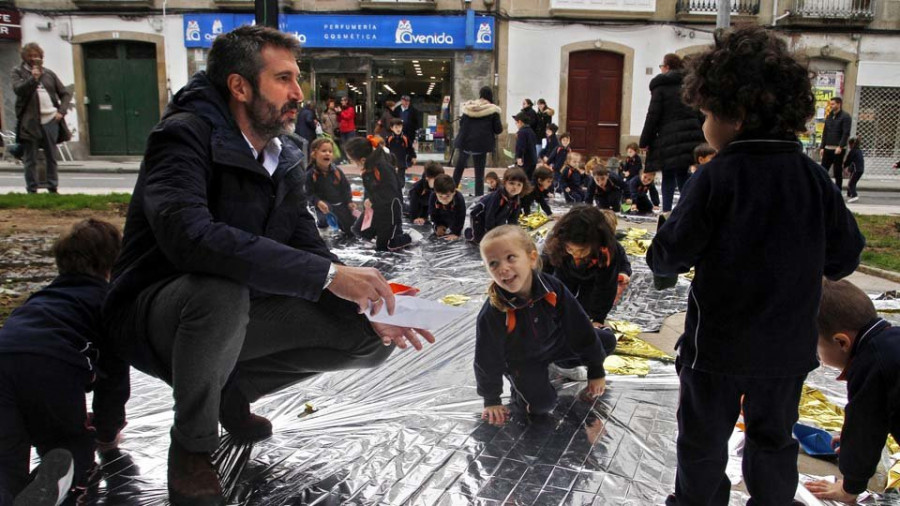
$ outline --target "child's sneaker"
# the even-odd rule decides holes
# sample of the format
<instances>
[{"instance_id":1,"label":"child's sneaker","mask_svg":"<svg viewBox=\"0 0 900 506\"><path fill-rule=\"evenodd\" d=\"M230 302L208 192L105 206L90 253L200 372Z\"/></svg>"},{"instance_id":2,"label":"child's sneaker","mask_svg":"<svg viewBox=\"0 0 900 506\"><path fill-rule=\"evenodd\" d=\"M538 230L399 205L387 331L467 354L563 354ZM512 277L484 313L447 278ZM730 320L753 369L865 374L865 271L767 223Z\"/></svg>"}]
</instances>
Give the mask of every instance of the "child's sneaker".
<instances>
[{"instance_id":1,"label":"child's sneaker","mask_svg":"<svg viewBox=\"0 0 900 506\"><path fill-rule=\"evenodd\" d=\"M71 487L74 473L74 465L71 453L64 449L55 449L48 452L41 458L41 462L37 469L37 473L33 481L20 493L15 497L14 506L58 506L64 501Z\"/></svg>"},{"instance_id":2,"label":"child's sneaker","mask_svg":"<svg viewBox=\"0 0 900 506\"><path fill-rule=\"evenodd\" d=\"M388 251L396 251L404 248L411 245L413 241L411 237L408 233L403 233L390 241L388 245Z\"/></svg>"},{"instance_id":3,"label":"child's sneaker","mask_svg":"<svg viewBox=\"0 0 900 506\"><path fill-rule=\"evenodd\" d=\"M549 372L552 374L561 376L572 381L588 381L588 374L587 367L583 366L577 366L573 368L564 368L554 363L551 363L548 368Z\"/></svg>"},{"instance_id":4,"label":"child's sneaker","mask_svg":"<svg viewBox=\"0 0 900 506\"><path fill-rule=\"evenodd\" d=\"M851 203L856 202L859 200L858 196L852 196L854 197L850 197L847 201L847 203Z\"/></svg>"}]
</instances>

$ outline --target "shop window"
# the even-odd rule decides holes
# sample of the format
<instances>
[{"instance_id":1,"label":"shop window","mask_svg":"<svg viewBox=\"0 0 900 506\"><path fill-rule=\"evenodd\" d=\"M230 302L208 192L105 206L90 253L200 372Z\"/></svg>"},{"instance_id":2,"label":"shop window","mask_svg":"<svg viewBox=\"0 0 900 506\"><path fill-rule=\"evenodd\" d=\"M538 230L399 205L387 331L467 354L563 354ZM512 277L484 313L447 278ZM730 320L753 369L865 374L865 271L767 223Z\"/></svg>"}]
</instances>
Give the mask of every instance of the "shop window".
<instances>
[{"instance_id":1,"label":"shop window","mask_svg":"<svg viewBox=\"0 0 900 506\"><path fill-rule=\"evenodd\" d=\"M867 87L859 87L859 107L857 113L856 135L860 139L865 159L866 175L899 175L898 170L892 168L893 164L900 160L900 124L897 120L900 116L900 88L894 87Z\"/></svg>"}]
</instances>

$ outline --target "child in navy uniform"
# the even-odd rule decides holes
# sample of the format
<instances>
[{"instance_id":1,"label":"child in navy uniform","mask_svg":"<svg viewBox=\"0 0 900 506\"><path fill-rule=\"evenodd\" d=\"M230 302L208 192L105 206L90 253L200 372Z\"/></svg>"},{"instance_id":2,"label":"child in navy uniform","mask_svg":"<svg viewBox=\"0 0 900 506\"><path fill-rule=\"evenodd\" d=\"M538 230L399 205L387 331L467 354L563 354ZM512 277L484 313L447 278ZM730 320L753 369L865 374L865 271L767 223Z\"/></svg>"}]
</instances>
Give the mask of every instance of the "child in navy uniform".
<instances>
[{"instance_id":1,"label":"child in navy uniform","mask_svg":"<svg viewBox=\"0 0 900 506\"><path fill-rule=\"evenodd\" d=\"M602 327L605 323L607 316L630 281L632 270L624 248L616 241L615 230L599 208L586 205L576 205L556 223L545 243L543 261L544 272L555 275L573 293L596 327Z\"/></svg>"},{"instance_id":2,"label":"child in navy uniform","mask_svg":"<svg viewBox=\"0 0 900 506\"><path fill-rule=\"evenodd\" d=\"M488 192L492 192L497 190L500 186L500 179L496 172L490 170L485 176L484 180L487 188Z\"/></svg>"},{"instance_id":3,"label":"child in navy uniform","mask_svg":"<svg viewBox=\"0 0 900 506\"><path fill-rule=\"evenodd\" d=\"M864 172L864 160L862 152L859 145L859 137L849 138L848 144L849 150L846 154L843 164L843 169L850 173L850 178L847 195L848 199L847 202L850 203L858 201L857 185Z\"/></svg>"},{"instance_id":4,"label":"child in navy uniform","mask_svg":"<svg viewBox=\"0 0 900 506\"><path fill-rule=\"evenodd\" d=\"M396 163L396 170L401 190L405 187L406 181L405 175L407 168L415 164L417 156L413 146L413 142L403 133L403 120L399 118L392 118L389 123L391 133L386 140L386 145L395 159Z\"/></svg>"},{"instance_id":5,"label":"child in navy uniform","mask_svg":"<svg viewBox=\"0 0 900 506\"><path fill-rule=\"evenodd\" d=\"M641 169L643 168L642 161L639 154L639 147L637 143L630 143L626 148L626 155L627 155L620 168L621 172L620 175L628 184L633 179L639 176Z\"/></svg>"},{"instance_id":6,"label":"child in navy uniform","mask_svg":"<svg viewBox=\"0 0 900 506\"><path fill-rule=\"evenodd\" d=\"M434 191L429 199L429 216L436 236L449 240L456 240L461 236L466 216L466 205L464 197L459 193L452 177L445 174L439 174L434 181Z\"/></svg>"},{"instance_id":7,"label":"child in navy uniform","mask_svg":"<svg viewBox=\"0 0 900 506\"><path fill-rule=\"evenodd\" d=\"M565 165L560 175L560 190L563 194L566 202L583 202L585 198L585 192L587 184L583 156L579 153L572 151L568 154Z\"/></svg>"},{"instance_id":8,"label":"child in navy uniform","mask_svg":"<svg viewBox=\"0 0 900 506\"><path fill-rule=\"evenodd\" d=\"M630 198L625 202L633 205L631 212L639 214L648 214L659 209L659 195L654 182L656 173L647 171L646 169L641 169L639 177L633 178L629 186L629 190Z\"/></svg>"},{"instance_id":9,"label":"child in navy uniform","mask_svg":"<svg viewBox=\"0 0 900 506\"><path fill-rule=\"evenodd\" d=\"M545 127L545 135L546 143L539 153L538 160L539 163L549 164L549 158L557 149L560 145L556 133L558 130L558 125L551 123Z\"/></svg>"},{"instance_id":10,"label":"child in navy uniform","mask_svg":"<svg viewBox=\"0 0 900 506\"><path fill-rule=\"evenodd\" d=\"M340 230L346 234L352 234L352 228L356 219L353 214L356 209L356 204L352 202L352 194L350 184L342 170L332 163L333 159L333 141L325 137L315 139L310 145L309 151L311 160L307 172L306 189L316 214L317 223L319 228L324 228L328 227L326 216L330 213L337 219Z\"/></svg>"},{"instance_id":11,"label":"child in navy uniform","mask_svg":"<svg viewBox=\"0 0 900 506\"><path fill-rule=\"evenodd\" d=\"M31 446L35 447L42 458L55 448L66 450L70 455L64 470L72 472L71 484L79 491L85 490L97 447L108 450L116 447L120 431L125 424L125 404L129 396L129 366L108 349L101 319L101 307L108 290L109 273L120 249L121 233L110 223L91 219L77 223L56 242L52 249L60 275L51 284L34 294L11 314L0 331L0 439L0 504L13 504L13 499L28 485ZM55 497L49 504L59 504L70 489L56 490L56 479L51 483ZM85 392L93 390L93 417L89 420L85 404ZM47 504L30 497L17 499L16 504Z\"/></svg>"},{"instance_id":12,"label":"child in navy uniform","mask_svg":"<svg viewBox=\"0 0 900 506\"><path fill-rule=\"evenodd\" d=\"M900 331L878 316L871 300L864 292L846 280L835 282L824 279L817 323L818 329L818 354L823 364L843 371L837 379L847 381L848 401L845 410L845 418L840 437L839 465L843 478L835 483L822 481L809 483L805 486L818 498L835 500L855 504L858 495L866 490L868 481L875 471L888 435L892 434L896 442L900 439Z\"/></svg>"},{"instance_id":13,"label":"child in navy uniform","mask_svg":"<svg viewBox=\"0 0 900 506\"><path fill-rule=\"evenodd\" d=\"M376 239L376 250L381 251L402 249L412 243L411 237L402 231L402 195L390 155L385 149L381 137L370 136L366 138L357 137L349 140L344 147L345 154L360 168L366 195L364 205L367 210L371 209L372 214L370 226L363 229L366 219L366 213L362 214L354 225L354 231L361 237L368 240Z\"/></svg>"},{"instance_id":14,"label":"child in navy uniform","mask_svg":"<svg viewBox=\"0 0 900 506\"><path fill-rule=\"evenodd\" d=\"M409 215L415 225L420 225L424 224L428 217L428 204L433 191L434 179L439 175L445 174L445 170L439 162L435 161L430 161L425 164L422 176L410 189L408 193L409 203Z\"/></svg>"},{"instance_id":15,"label":"child in navy uniform","mask_svg":"<svg viewBox=\"0 0 900 506\"><path fill-rule=\"evenodd\" d=\"M621 208L621 205L625 183L617 175L604 165L600 158L596 157L590 160L586 166L587 170L592 176L589 182L585 198L585 202L591 205L595 205L601 209L609 209L617 213Z\"/></svg>"},{"instance_id":16,"label":"child in navy uniform","mask_svg":"<svg viewBox=\"0 0 900 506\"><path fill-rule=\"evenodd\" d=\"M689 168L688 178L685 181L680 190L681 197L685 195L689 186L690 181L701 165L708 163L710 161L716 156L717 152L714 148L707 143L702 143L695 147L693 151L694 163Z\"/></svg>"},{"instance_id":17,"label":"child in navy uniform","mask_svg":"<svg viewBox=\"0 0 900 506\"><path fill-rule=\"evenodd\" d=\"M521 199L523 195L527 195L532 190L523 169L513 168L505 171L503 181L503 187L499 190L488 193L477 203L473 206L470 215L470 227L465 230L466 239L479 244L486 233L495 227L505 224L517 224L521 211Z\"/></svg>"},{"instance_id":18,"label":"child in navy uniform","mask_svg":"<svg viewBox=\"0 0 900 506\"><path fill-rule=\"evenodd\" d=\"M531 179L537 162L537 153L535 146L538 144L536 134L528 123L529 119L525 113L521 112L512 117L516 123L517 129L515 153L516 166L524 170L528 179Z\"/></svg>"},{"instance_id":19,"label":"child in navy uniform","mask_svg":"<svg viewBox=\"0 0 900 506\"><path fill-rule=\"evenodd\" d=\"M692 58L682 95L705 115L704 137L719 154L694 175L691 187L657 233L647 253L647 263L655 275L670 276L696 269L690 292L684 333L679 341L676 365L680 383L675 494L667 498L667 505L728 504L732 485L725 474L728 442L742 408L746 427L743 460L744 480L753 504L791 505L798 485L797 442L791 437L805 375L819 365L816 356L816 317L821 295L822 275L835 280L854 272L865 242L837 189L820 166L807 157L796 137L815 110L807 69L792 57L784 40L756 25L724 32L709 50Z\"/></svg>"},{"instance_id":20,"label":"child in navy uniform","mask_svg":"<svg viewBox=\"0 0 900 506\"><path fill-rule=\"evenodd\" d=\"M571 139L570 134L566 132L559 135L559 145L554 152L548 156L547 164L550 165L554 173L554 181L553 188L555 192L561 192L563 191L560 186L560 177L562 170L566 163L568 156L571 151L569 147Z\"/></svg>"},{"instance_id":21,"label":"child in navy uniform","mask_svg":"<svg viewBox=\"0 0 900 506\"><path fill-rule=\"evenodd\" d=\"M540 166L535 169L533 183L533 188L531 192L522 197L522 208L525 215L531 214L532 210L532 206L536 203L547 216L552 216L552 210L549 204L550 193L552 192L553 174L551 170L545 166Z\"/></svg>"},{"instance_id":22,"label":"child in navy uniform","mask_svg":"<svg viewBox=\"0 0 900 506\"><path fill-rule=\"evenodd\" d=\"M548 368L552 363L564 368L587 366L587 386L584 393L589 398L600 397L605 391L604 359L615 348L616 338L610 330L594 328L581 306L564 284L552 276L540 272L540 258L532 240L521 227L511 225L495 228L485 236L480 248L482 257L492 282L488 290L489 296L478 316L476 327L475 373L478 394L484 398L482 418L495 425L505 424L510 412L501 402L504 375L511 384L512 404L532 415L549 414L556 406L557 394L548 377Z\"/></svg>"}]
</instances>

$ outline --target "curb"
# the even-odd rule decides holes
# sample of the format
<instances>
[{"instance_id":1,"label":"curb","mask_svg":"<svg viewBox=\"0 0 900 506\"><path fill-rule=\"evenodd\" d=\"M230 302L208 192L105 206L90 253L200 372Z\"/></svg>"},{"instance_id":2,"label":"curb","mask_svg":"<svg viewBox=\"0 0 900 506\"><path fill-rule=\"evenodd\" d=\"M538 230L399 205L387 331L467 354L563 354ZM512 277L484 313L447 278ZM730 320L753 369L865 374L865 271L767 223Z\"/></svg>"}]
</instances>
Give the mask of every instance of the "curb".
<instances>
[{"instance_id":1,"label":"curb","mask_svg":"<svg viewBox=\"0 0 900 506\"><path fill-rule=\"evenodd\" d=\"M59 173L81 173L104 174L122 174L131 173L135 174L139 173L139 167L123 167L109 168L87 167L68 167L58 166L57 171ZM0 173L15 173L20 174L24 169L20 166L15 167L0 167Z\"/></svg>"},{"instance_id":2,"label":"curb","mask_svg":"<svg viewBox=\"0 0 900 506\"><path fill-rule=\"evenodd\" d=\"M889 280L900 284L900 273L865 265L860 264L856 270L863 273L874 276Z\"/></svg>"}]
</instances>

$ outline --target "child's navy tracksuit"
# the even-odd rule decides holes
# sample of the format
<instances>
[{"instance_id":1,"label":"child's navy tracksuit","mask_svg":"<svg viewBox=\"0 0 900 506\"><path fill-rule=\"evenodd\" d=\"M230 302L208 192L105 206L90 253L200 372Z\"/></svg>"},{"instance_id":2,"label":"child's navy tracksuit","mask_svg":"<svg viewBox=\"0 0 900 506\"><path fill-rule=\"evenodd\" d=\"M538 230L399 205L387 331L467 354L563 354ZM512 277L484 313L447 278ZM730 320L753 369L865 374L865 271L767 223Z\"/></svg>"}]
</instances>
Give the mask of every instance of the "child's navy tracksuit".
<instances>
[{"instance_id":1,"label":"child's navy tracksuit","mask_svg":"<svg viewBox=\"0 0 900 506\"><path fill-rule=\"evenodd\" d=\"M351 186L341 169L332 163L324 172L319 170L313 162L309 167L307 173L307 192L316 215L317 225L321 228L327 227L326 215L319 210L318 203L323 200L328 206L331 213L337 218L340 230L346 233L352 233L352 227L356 219L348 206L352 201Z\"/></svg>"},{"instance_id":2,"label":"child's navy tracksuit","mask_svg":"<svg viewBox=\"0 0 900 506\"><path fill-rule=\"evenodd\" d=\"M462 235L466 214L466 205L464 197L456 190L451 204L445 205L438 201L436 194L432 193L429 199L429 215L432 225L435 230L440 226L446 227L448 234L460 236Z\"/></svg>"},{"instance_id":3,"label":"child's navy tracksuit","mask_svg":"<svg viewBox=\"0 0 900 506\"><path fill-rule=\"evenodd\" d=\"M850 179L848 189L848 197L854 197L858 196L856 188L859 180L864 173L864 160L862 152L859 148L854 148L849 150L843 162L843 166L850 172Z\"/></svg>"},{"instance_id":4,"label":"child's navy tracksuit","mask_svg":"<svg viewBox=\"0 0 900 506\"><path fill-rule=\"evenodd\" d=\"M521 198L521 202L523 213L527 215L531 213L533 204L537 204L547 216L552 216L552 211L549 202L549 198L552 191L551 187L541 190L535 180L532 184L532 191L528 194Z\"/></svg>"},{"instance_id":5,"label":"child's navy tracksuit","mask_svg":"<svg viewBox=\"0 0 900 506\"><path fill-rule=\"evenodd\" d=\"M563 194L566 202L584 202L585 198L585 187L586 183L585 178L591 179L567 164L562 170L560 177L560 190Z\"/></svg>"},{"instance_id":6,"label":"child's navy tracksuit","mask_svg":"<svg viewBox=\"0 0 900 506\"><path fill-rule=\"evenodd\" d=\"M12 504L12 500L28 483L31 446L41 455L55 448L67 449L74 458L73 486L85 487L88 473L94 462L94 440L113 441L125 422L125 404L129 396L129 366L104 345L100 311L108 289L107 280L87 275L67 274L58 277L48 286L34 294L11 314L0 331L0 465L0 504ZM89 426L85 403L85 392L93 389L93 428Z\"/></svg>"},{"instance_id":7,"label":"child's navy tracksuit","mask_svg":"<svg viewBox=\"0 0 900 506\"><path fill-rule=\"evenodd\" d=\"M470 240L479 243L486 233L495 227L506 224L517 224L521 211L520 196L510 197L504 188L500 190L488 193L472 207L470 214L472 236Z\"/></svg>"},{"instance_id":8,"label":"child's navy tracksuit","mask_svg":"<svg viewBox=\"0 0 900 506\"><path fill-rule=\"evenodd\" d=\"M407 136L402 134L399 135L391 133L385 141L386 146L394 157L396 161L396 171L401 191L406 183L405 173L411 162L417 156L412 143Z\"/></svg>"},{"instance_id":9,"label":"child's navy tracksuit","mask_svg":"<svg viewBox=\"0 0 900 506\"><path fill-rule=\"evenodd\" d=\"M570 150L570 148L560 145L548 156L548 164L553 168L554 179L553 188L555 192L559 192L563 190L560 186L560 182L561 172L564 166Z\"/></svg>"},{"instance_id":10,"label":"child's navy tracksuit","mask_svg":"<svg viewBox=\"0 0 900 506\"><path fill-rule=\"evenodd\" d=\"M845 410L845 419L841 436L841 451L839 455L839 465L844 481L843 489L856 495L866 490L868 481L875 471L889 432L895 440L900 440L900 329L893 327L885 320L878 318L859 330L851 352L849 364L838 379L847 380L848 400Z\"/></svg>"},{"instance_id":11,"label":"child's navy tracksuit","mask_svg":"<svg viewBox=\"0 0 900 506\"><path fill-rule=\"evenodd\" d=\"M636 154L632 157L626 157L620 168L621 172L621 176L628 184L633 178L638 177L643 166L640 155Z\"/></svg>"},{"instance_id":12,"label":"child's navy tracksuit","mask_svg":"<svg viewBox=\"0 0 900 506\"><path fill-rule=\"evenodd\" d=\"M511 382L514 403L521 404L530 414L543 414L551 412L556 405L557 394L548 377L548 367L551 362L567 368L586 365L589 379L605 378L604 359L614 350L616 341L614 334L606 329L595 329L579 303L562 282L550 275L534 271L531 300L522 300L498 288L501 297L508 306L506 311L499 310L486 301L477 318L475 360L474 364L478 394L483 397L485 407L500 405L504 375Z\"/></svg>"},{"instance_id":13,"label":"child's navy tracksuit","mask_svg":"<svg viewBox=\"0 0 900 506\"><path fill-rule=\"evenodd\" d=\"M624 248L617 242L614 256L611 260L607 250L601 251L597 257L577 263L570 255L566 255L564 264L558 267L552 265L548 257L544 257L542 263L544 272L551 274L563 282L574 295L585 311L593 322L603 323L606 319L613 306L618 289L618 278L621 273L630 277L632 273L631 265Z\"/></svg>"},{"instance_id":14,"label":"child's navy tracksuit","mask_svg":"<svg viewBox=\"0 0 900 506\"><path fill-rule=\"evenodd\" d=\"M537 154L535 147L538 143L535 133L530 126L526 125L519 129L517 133L515 153L515 158L524 161L520 167L524 170L529 180L532 179L533 173L536 167L537 159Z\"/></svg>"},{"instance_id":15,"label":"child's navy tracksuit","mask_svg":"<svg viewBox=\"0 0 900 506\"><path fill-rule=\"evenodd\" d=\"M692 186L657 233L647 254L647 263L656 275L669 276L697 269L690 289L684 333L678 343L677 367L681 387L678 422L676 493L670 504L727 504L731 486L725 474L728 441L742 407L747 430L744 454L744 478L753 502L760 504L790 504L798 485L797 446L791 430L798 417L798 404L805 374L818 366L816 321L823 275L835 280L854 272L865 242L838 191L821 167L804 155L799 142L773 139L733 141L693 176Z\"/></svg>"},{"instance_id":16,"label":"child's navy tracksuit","mask_svg":"<svg viewBox=\"0 0 900 506\"><path fill-rule=\"evenodd\" d=\"M427 180L424 176L412 185L408 193L409 205L409 215L411 221L419 218L428 219L428 204L433 193L433 189L428 184Z\"/></svg>"},{"instance_id":17,"label":"child's navy tracksuit","mask_svg":"<svg viewBox=\"0 0 900 506\"><path fill-rule=\"evenodd\" d=\"M354 225L354 231L365 239L376 238L376 250L382 251L404 247L411 242L410 236L402 231L402 196L394 169L389 163L382 163L363 171L362 178L366 193L365 197L370 200L372 206L373 214L371 225L368 229L362 231L361 227L365 217L365 212L361 215Z\"/></svg>"},{"instance_id":18,"label":"child's navy tracksuit","mask_svg":"<svg viewBox=\"0 0 900 506\"><path fill-rule=\"evenodd\" d=\"M555 133L546 138L546 145L542 149L539 154L539 160L548 159L548 163L551 156L560 147L558 139Z\"/></svg>"},{"instance_id":19,"label":"child's navy tracksuit","mask_svg":"<svg viewBox=\"0 0 900 506\"><path fill-rule=\"evenodd\" d=\"M652 213L654 206L659 206L659 195L654 182L647 185L643 184L640 178L634 178L629 185L629 192L632 203L639 213Z\"/></svg>"},{"instance_id":20,"label":"child's navy tracksuit","mask_svg":"<svg viewBox=\"0 0 900 506\"><path fill-rule=\"evenodd\" d=\"M625 182L620 179L617 175L610 173L609 177L604 187L600 187L593 178L589 178L587 190L585 197L585 202L603 209L609 209L618 212L621 210L621 204L625 187Z\"/></svg>"}]
</instances>

